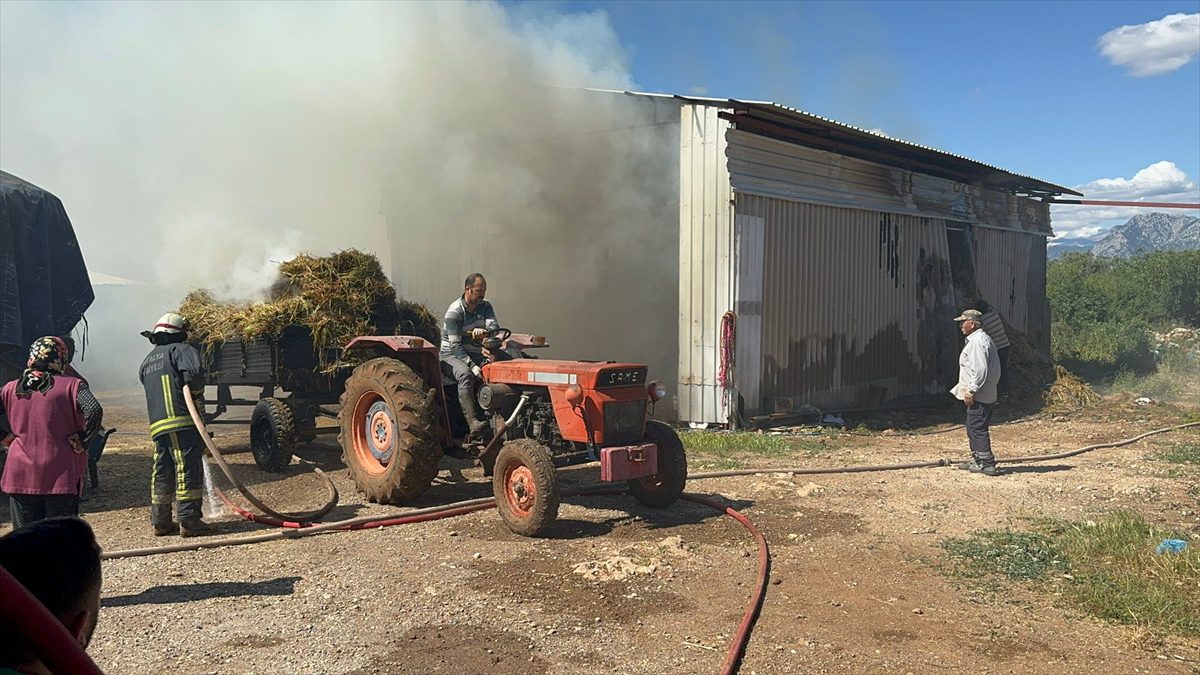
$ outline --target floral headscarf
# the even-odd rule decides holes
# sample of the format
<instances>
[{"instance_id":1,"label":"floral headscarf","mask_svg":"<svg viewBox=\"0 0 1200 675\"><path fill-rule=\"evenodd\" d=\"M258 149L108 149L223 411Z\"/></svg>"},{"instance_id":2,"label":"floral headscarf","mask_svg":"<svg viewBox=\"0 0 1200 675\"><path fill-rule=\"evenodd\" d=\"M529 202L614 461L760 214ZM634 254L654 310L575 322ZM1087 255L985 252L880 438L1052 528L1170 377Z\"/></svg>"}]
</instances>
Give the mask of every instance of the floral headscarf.
<instances>
[{"instance_id":1,"label":"floral headscarf","mask_svg":"<svg viewBox=\"0 0 1200 675\"><path fill-rule=\"evenodd\" d=\"M58 337L48 336L36 339L31 346L27 366L20 379L21 388L27 392L33 391L44 392L50 388L54 375L61 374L66 363L68 350L65 341Z\"/></svg>"}]
</instances>

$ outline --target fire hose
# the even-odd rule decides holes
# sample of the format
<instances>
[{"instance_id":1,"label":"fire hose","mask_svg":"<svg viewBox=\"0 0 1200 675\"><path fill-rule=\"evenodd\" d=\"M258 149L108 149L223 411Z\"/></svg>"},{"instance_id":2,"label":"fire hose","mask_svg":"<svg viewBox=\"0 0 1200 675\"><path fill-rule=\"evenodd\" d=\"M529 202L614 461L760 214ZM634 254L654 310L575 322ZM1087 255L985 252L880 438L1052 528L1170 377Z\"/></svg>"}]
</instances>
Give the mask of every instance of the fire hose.
<instances>
[{"instance_id":1,"label":"fire hose","mask_svg":"<svg viewBox=\"0 0 1200 675\"><path fill-rule=\"evenodd\" d=\"M298 523L268 516L259 516L232 504L222 492L217 493L243 517L254 522L276 526L281 528L266 534L202 540L180 544L102 553L102 560L144 556L262 542L283 539L296 539L330 532L369 529L449 518L496 507L495 498L482 498L406 512L403 516L386 515L360 517L320 524ZM765 537L743 513L709 498L691 494L683 494L680 498L715 509L735 519L755 538L758 548L757 575L755 589L740 622L720 671L721 675L731 675L735 673L748 643L751 630L763 604L769 577L769 548ZM563 492L563 496L601 496L625 494L625 489L603 486L589 486Z\"/></svg>"},{"instance_id":2,"label":"fire hose","mask_svg":"<svg viewBox=\"0 0 1200 675\"><path fill-rule=\"evenodd\" d=\"M209 436L205 425L194 403L190 387L184 383L183 388L185 401L191 416L196 425L200 435L214 460L236 489L254 506L265 514L282 520L303 523L315 521L327 514L336 506L339 500L339 494L331 479L319 469L315 469L315 473L324 480L328 495L326 503L320 509L296 513L285 513L273 510L256 497L238 480Z\"/></svg>"},{"instance_id":3,"label":"fire hose","mask_svg":"<svg viewBox=\"0 0 1200 675\"><path fill-rule=\"evenodd\" d=\"M267 534L204 540L174 545L102 553L103 560L150 555L312 536L328 532L376 528L453 517L495 507L495 499L481 498L442 506L410 511L401 516L386 515L361 517L321 524L299 522L285 514L255 515L239 507L233 506L243 518L281 528ZM698 495L684 494L683 499L711 507L737 520L754 536L758 547L758 564L756 586L722 666L721 675L736 673L749 640L749 636L764 601L770 566L769 548L765 538L745 515L732 508ZM952 460L941 459L931 461L900 464L842 467L808 467L749 469L690 474L688 478L694 480L772 473L787 473L796 475L873 472L950 466ZM1150 431L1128 439L1092 445L1063 453L1022 456L1004 459L1002 463L1017 463L1046 461L1074 456L1098 449L1125 446L1154 435L1200 426L1200 422L1192 422ZM589 496L619 494L625 490L609 488L585 487L563 492L564 496ZM218 492L223 500L232 505L223 492Z\"/></svg>"}]
</instances>

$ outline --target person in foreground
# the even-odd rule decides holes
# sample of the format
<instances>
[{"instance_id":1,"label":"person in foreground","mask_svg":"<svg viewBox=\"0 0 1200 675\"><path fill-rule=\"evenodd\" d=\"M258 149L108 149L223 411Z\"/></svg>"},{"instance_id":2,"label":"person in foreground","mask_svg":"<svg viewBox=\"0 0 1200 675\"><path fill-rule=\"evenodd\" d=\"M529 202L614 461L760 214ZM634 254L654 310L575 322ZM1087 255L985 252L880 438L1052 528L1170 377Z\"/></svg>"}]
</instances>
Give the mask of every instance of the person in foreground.
<instances>
[{"instance_id":1,"label":"person in foreground","mask_svg":"<svg viewBox=\"0 0 1200 675\"><path fill-rule=\"evenodd\" d=\"M87 647L95 630L99 614L102 576L99 546L90 525L77 518L51 518L14 531L0 538L0 566L19 582L58 619L82 647ZM17 626L9 626L0 621L0 675L26 674L35 675L50 674L51 670L31 648Z\"/></svg>"},{"instance_id":2,"label":"person in foreground","mask_svg":"<svg viewBox=\"0 0 1200 675\"><path fill-rule=\"evenodd\" d=\"M59 337L47 336L35 340L31 346L27 367L19 378L0 388L0 410L7 414L12 436L0 483L0 487L9 497L14 529L50 517L77 516L87 458L84 439L94 433L100 424L103 412L84 380L63 373L68 360L68 345Z\"/></svg>"},{"instance_id":3,"label":"person in foreground","mask_svg":"<svg viewBox=\"0 0 1200 675\"><path fill-rule=\"evenodd\" d=\"M978 310L968 309L953 320L960 322L960 330L967 337L959 359L959 378L951 393L966 405L966 430L973 461L960 464L959 468L989 476L1001 475L1002 471L997 467L991 447L989 427L991 417L997 398L997 385L1001 376L1001 369L996 348L991 338L982 329L982 314Z\"/></svg>"}]
</instances>

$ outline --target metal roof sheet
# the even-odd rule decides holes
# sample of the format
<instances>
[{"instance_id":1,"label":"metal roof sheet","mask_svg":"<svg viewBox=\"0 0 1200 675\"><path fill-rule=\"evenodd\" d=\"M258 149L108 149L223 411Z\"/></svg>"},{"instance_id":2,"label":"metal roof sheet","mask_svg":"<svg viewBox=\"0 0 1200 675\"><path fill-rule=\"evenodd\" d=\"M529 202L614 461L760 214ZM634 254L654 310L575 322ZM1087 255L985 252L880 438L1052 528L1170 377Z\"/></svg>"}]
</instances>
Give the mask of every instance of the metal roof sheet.
<instances>
[{"instance_id":1,"label":"metal roof sheet","mask_svg":"<svg viewBox=\"0 0 1200 675\"><path fill-rule=\"evenodd\" d=\"M918 156L928 165L939 166L948 172L991 178L994 185L1017 192L1032 194L1067 194L1083 196L1074 190L1033 177L1009 171L993 165L952 153L878 133L773 102L606 89L589 89L593 91L641 97L674 99L688 103L727 108L761 118L775 116L786 122L796 123L844 134L846 138L844 142L867 141L879 152L894 154L897 161L902 161L905 154Z\"/></svg>"}]
</instances>

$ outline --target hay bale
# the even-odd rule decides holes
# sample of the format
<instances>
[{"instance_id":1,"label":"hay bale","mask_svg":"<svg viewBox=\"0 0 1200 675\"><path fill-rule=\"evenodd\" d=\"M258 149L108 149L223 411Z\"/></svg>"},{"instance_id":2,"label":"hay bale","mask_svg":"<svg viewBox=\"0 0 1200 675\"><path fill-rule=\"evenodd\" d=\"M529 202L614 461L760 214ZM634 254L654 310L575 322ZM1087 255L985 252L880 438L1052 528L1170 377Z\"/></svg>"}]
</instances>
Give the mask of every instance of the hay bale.
<instances>
[{"instance_id":1,"label":"hay bale","mask_svg":"<svg viewBox=\"0 0 1200 675\"><path fill-rule=\"evenodd\" d=\"M242 304L217 302L209 291L199 288L186 296L178 311L190 323L190 339L208 350L222 342L235 339L249 340L278 338L288 326L303 326L311 332L315 350L325 367L325 350L339 349L355 336L402 333L420 336L436 344L440 341L439 322L423 305L398 298L377 257L355 250L347 250L323 257L302 254L279 265L279 278L271 287L267 302Z\"/></svg>"}]
</instances>

